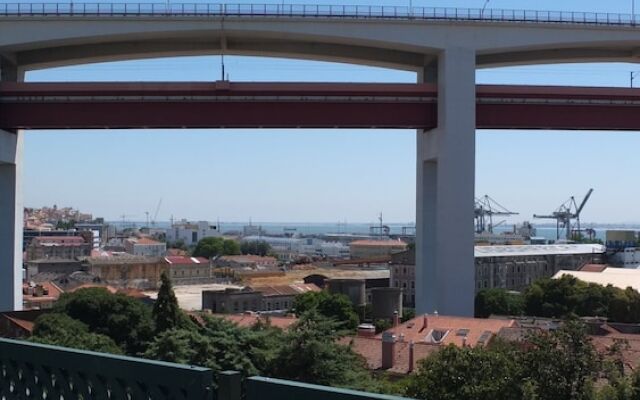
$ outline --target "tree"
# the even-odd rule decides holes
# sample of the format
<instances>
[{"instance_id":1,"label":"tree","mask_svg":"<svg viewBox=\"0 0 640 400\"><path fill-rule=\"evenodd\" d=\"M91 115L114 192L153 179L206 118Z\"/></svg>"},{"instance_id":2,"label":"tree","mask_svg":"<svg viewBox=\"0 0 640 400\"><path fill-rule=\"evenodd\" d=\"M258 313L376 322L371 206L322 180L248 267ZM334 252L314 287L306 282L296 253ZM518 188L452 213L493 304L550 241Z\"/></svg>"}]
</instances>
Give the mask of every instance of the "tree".
<instances>
[{"instance_id":1,"label":"tree","mask_svg":"<svg viewBox=\"0 0 640 400\"><path fill-rule=\"evenodd\" d=\"M223 249L224 255L240 255L241 253L240 246L237 241L229 239L223 241Z\"/></svg>"},{"instance_id":2,"label":"tree","mask_svg":"<svg viewBox=\"0 0 640 400\"><path fill-rule=\"evenodd\" d=\"M503 348L497 351L480 347L458 347L450 345L421 361L417 373L410 378L407 390L407 395L417 399L440 400L508 400L522 398L519 377L519 373L517 361L510 350Z\"/></svg>"},{"instance_id":3,"label":"tree","mask_svg":"<svg viewBox=\"0 0 640 400\"><path fill-rule=\"evenodd\" d=\"M271 251L271 247L266 241L261 240L257 241L243 241L240 246L241 253L246 255L250 255L267 256Z\"/></svg>"},{"instance_id":4,"label":"tree","mask_svg":"<svg viewBox=\"0 0 640 400\"><path fill-rule=\"evenodd\" d=\"M505 315L509 316L522 315L524 311L524 299L520 294L507 291L506 289L496 289L483 289L476 294L475 301L475 316L481 318L487 318L491 315Z\"/></svg>"},{"instance_id":5,"label":"tree","mask_svg":"<svg viewBox=\"0 0 640 400\"><path fill-rule=\"evenodd\" d=\"M202 257L210 259L210 258L223 255L236 255L240 254L240 247L236 241L228 239L224 239L219 237L208 237L200 240L197 244L193 254L194 257Z\"/></svg>"},{"instance_id":6,"label":"tree","mask_svg":"<svg viewBox=\"0 0 640 400\"><path fill-rule=\"evenodd\" d=\"M90 333L87 325L68 316L63 314L52 313L39 316L35 322L33 334L30 340L40 343L93 351L107 353L118 354L122 354L122 350L118 346L111 338L100 334Z\"/></svg>"},{"instance_id":7,"label":"tree","mask_svg":"<svg viewBox=\"0 0 640 400\"><path fill-rule=\"evenodd\" d=\"M54 307L54 313L64 314L85 324L91 332L108 336L128 355L135 355L144 352L149 341L153 339L154 326L150 307L139 301L123 294L111 294L104 288L84 288L71 293L64 293Z\"/></svg>"},{"instance_id":8,"label":"tree","mask_svg":"<svg viewBox=\"0 0 640 400\"><path fill-rule=\"evenodd\" d=\"M590 399L593 394L593 384L601 370L601 365L599 356L587 335L585 325L575 321L567 321L560 330L549 332L543 332L531 335L527 340L529 348L521 353L521 364L524 372L522 377L535 397L542 400L563 399L577 400Z\"/></svg>"},{"instance_id":9,"label":"tree","mask_svg":"<svg viewBox=\"0 0 640 400\"><path fill-rule=\"evenodd\" d=\"M239 327L228 321L206 315L201 315L205 326L198 330L176 329L167 330L157 336L144 354L146 358L204 366L210 368L215 372L226 370L236 370L247 376L266 373L283 341L283 335L281 330L265 324L259 324L250 329Z\"/></svg>"},{"instance_id":10,"label":"tree","mask_svg":"<svg viewBox=\"0 0 640 400\"><path fill-rule=\"evenodd\" d=\"M365 367L365 361L347 346L336 343L338 326L335 321L326 318L316 312L312 311L304 314L296 324L289 329L285 336L283 344L279 349L276 356L267 372L268 376L315 384L342 387L365 390L372 390L375 386Z\"/></svg>"},{"instance_id":11,"label":"tree","mask_svg":"<svg viewBox=\"0 0 640 400\"><path fill-rule=\"evenodd\" d=\"M177 328L185 325L187 318L179 307L178 302L172 287L171 281L164 271L161 276L161 284L156 302L154 304L152 312L153 318L155 322L156 333L161 333L168 330Z\"/></svg>"},{"instance_id":12,"label":"tree","mask_svg":"<svg viewBox=\"0 0 640 400\"><path fill-rule=\"evenodd\" d=\"M359 323L359 318L353 307L351 302L347 296L340 294L332 294L327 291L322 291L318 292L307 292L296 296L293 305L293 309L298 316L311 311L315 311L325 317L333 319L341 323L344 328L351 330L356 328Z\"/></svg>"},{"instance_id":13,"label":"tree","mask_svg":"<svg viewBox=\"0 0 640 400\"><path fill-rule=\"evenodd\" d=\"M76 222L75 220L71 220L67 221L59 220L56 225L56 229L59 230L69 230L74 228L76 224Z\"/></svg>"},{"instance_id":14,"label":"tree","mask_svg":"<svg viewBox=\"0 0 640 400\"><path fill-rule=\"evenodd\" d=\"M224 251L224 239L217 237L208 237L200 240L197 244L193 254L194 257L203 257L209 259L218 255L222 255Z\"/></svg>"},{"instance_id":15,"label":"tree","mask_svg":"<svg viewBox=\"0 0 640 400\"><path fill-rule=\"evenodd\" d=\"M609 285L605 286L581 281L573 277L565 275L559 279L540 279L524 291L524 307L526 315L561 318L576 316L593 316L606 317L611 321L617 322L632 323L640 322L640 293L630 287L624 290Z\"/></svg>"}]
</instances>

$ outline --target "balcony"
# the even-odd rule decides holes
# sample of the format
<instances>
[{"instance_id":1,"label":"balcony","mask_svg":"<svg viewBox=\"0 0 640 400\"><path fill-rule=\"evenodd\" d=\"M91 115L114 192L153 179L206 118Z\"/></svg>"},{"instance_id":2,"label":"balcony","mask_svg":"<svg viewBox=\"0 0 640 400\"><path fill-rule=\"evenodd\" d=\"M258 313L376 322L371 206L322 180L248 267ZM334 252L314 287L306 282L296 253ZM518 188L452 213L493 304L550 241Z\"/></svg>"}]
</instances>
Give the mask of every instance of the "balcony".
<instances>
[{"instance_id":1,"label":"balcony","mask_svg":"<svg viewBox=\"0 0 640 400\"><path fill-rule=\"evenodd\" d=\"M202 399L241 400L243 386L245 393L244 400L296 399L317 400L402 400L403 398L260 377L249 377L243 383L239 373L230 371L220 373L215 384L212 370L205 368L77 350L0 338L0 400L25 399L159 399Z\"/></svg>"}]
</instances>

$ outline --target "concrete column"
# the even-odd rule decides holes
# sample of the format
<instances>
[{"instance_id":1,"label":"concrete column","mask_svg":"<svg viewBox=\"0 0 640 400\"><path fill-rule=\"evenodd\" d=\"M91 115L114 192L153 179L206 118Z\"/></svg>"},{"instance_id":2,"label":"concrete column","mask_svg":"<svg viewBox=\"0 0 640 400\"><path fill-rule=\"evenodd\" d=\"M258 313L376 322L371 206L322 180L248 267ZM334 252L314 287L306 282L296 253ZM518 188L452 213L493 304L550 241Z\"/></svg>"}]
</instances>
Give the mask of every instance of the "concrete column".
<instances>
[{"instance_id":1,"label":"concrete column","mask_svg":"<svg viewBox=\"0 0 640 400\"><path fill-rule=\"evenodd\" d=\"M22 310L22 252L23 210L21 181L22 169L22 146L23 140L21 132L15 133L0 131L0 311Z\"/></svg>"},{"instance_id":2,"label":"concrete column","mask_svg":"<svg viewBox=\"0 0 640 400\"><path fill-rule=\"evenodd\" d=\"M474 267L474 235L473 230L475 171L475 51L463 48L448 48L439 55L437 66L438 102L438 127L431 131L419 131L417 135L416 268L416 308L418 313L431 313L437 311L442 315L472 316L474 309L475 274ZM428 82L434 77L433 68L428 66L418 79L423 82Z\"/></svg>"}]
</instances>

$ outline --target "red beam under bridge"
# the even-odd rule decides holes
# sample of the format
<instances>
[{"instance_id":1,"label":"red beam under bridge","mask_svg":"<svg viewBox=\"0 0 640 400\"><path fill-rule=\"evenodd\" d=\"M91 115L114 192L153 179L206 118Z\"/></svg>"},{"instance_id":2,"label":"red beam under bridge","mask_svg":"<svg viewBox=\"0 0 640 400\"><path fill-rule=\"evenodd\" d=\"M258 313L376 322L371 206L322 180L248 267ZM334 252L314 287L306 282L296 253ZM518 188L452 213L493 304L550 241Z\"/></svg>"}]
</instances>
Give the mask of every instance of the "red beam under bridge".
<instances>
[{"instance_id":1,"label":"red beam under bridge","mask_svg":"<svg viewBox=\"0 0 640 400\"><path fill-rule=\"evenodd\" d=\"M218 82L214 83L0 83L0 129L10 130L23 129L163 128L385 128L430 129L437 127L437 86L424 84L231 83ZM494 86L478 85L477 90L477 127L481 129L570 129L593 130L640 130L640 89L546 87L526 86Z\"/></svg>"}]
</instances>

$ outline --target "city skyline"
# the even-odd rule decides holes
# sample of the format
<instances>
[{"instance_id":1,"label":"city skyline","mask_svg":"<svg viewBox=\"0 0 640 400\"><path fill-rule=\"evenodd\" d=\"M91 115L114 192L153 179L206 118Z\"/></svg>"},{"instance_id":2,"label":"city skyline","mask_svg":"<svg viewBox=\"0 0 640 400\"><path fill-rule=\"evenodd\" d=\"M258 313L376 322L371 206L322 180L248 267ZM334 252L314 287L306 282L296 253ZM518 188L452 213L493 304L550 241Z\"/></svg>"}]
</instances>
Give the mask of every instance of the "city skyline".
<instances>
[{"instance_id":1,"label":"city skyline","mask_svg":"<svg viewBox=\"0 0 640 400\"><path fill-rule=\"evenodd\" d=\"M389 222L415 221L415 131L391 130L132 130L128 131L56 132L28 132L25 136L25 206L68 205L117 221L123 213L144 221L144 211L152 212L161 197L164 201L158 219L167 221L172 214L177 218L241 221L315 222L326 223L345 220L356 222L373 221L381 210ZM640 165L634 151L640 144L638 133L499 131L482 130L476 134L476 195L488 194L508 208L521 214L508 221L532 220L532 213L549 213L572 195L580 199L591 186L596 191L583 213L583 222L639 223L640 213L633 211L638 192L633 187L634 172ZM87 65L29 72L27 81L156 80L215 80L220 78L220 56L201 56ZM232 80L251 80L415 82L415 73L341 64L248 57L225 57L226 70ZM634 64L602 64L531 66L477 71L477 83L628 86L630 70L637 69ZM561 9L612 12L627 12L628 1L606 3L566 1ZM465 2L412 2L416 6L482 6L483 1ZM517 1L491 0L489 8L520 8ZM556 2L536 3L537 9L558 9ZM376 2L353 1L356 5Z\"/></svg>"}]
</instances>

